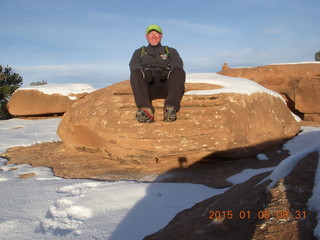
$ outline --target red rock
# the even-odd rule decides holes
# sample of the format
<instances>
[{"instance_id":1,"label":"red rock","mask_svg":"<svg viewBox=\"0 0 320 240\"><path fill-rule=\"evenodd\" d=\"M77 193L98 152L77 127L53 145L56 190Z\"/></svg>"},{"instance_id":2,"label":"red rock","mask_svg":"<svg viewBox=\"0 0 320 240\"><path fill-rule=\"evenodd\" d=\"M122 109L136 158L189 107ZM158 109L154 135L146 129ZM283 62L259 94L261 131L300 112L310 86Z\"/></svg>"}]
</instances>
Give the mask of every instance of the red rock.
<instances>
[{"instance_id":1,"label":"red rock","mask_svg":"<svg viewBox=\"0 0 320 240\"><path fill-rule=\"evenodd\" d=\"M178 120L171 123L163 122L163 100L154 101L155 110L155 122L151 124L140 123L136 121L135 116L136 108L130 86L127 80L89 94L72 105L64 115L58 129L58 134L67 147L101 148L115 159L135 161L156 160L166 158L175 158L178 162L182 159L198 159L206 157L219 157L234 158L254 155L271 146L295 135L299 130L298 124L282 99L266 93L256 93L251 95L230 93L224 93L212 95L184 95L182 102L182 107L178 115ZM188 84L186 89L198 89L203 87L208 88L208 84ZM221 88L221 86L210 85L214 88Z\"/></svg>"},{"instance_id":2,"label":"red rock","mask_svg":"<svg viewBox=\"0 0 320 240\"><path fill-rule=\"evenodd\" d=\"M230 69L228 65L228 63L224 63L222 69L222 71L226 71L226 70Z\"/></svg>"},{"instance_id":3,"label":"red rock","mask_svg":"<svg viewBox=\"0 0 320 240\"><path fill-rule=\"evenodd\" d=\"M74 84L60 85L53 85L55 86L49 85L50 84L41 86L29 88L22 88L17 90L11 97L8 103L8 110L11 115L16 116L26 116L39 115L56 114L60 114L66 112L72 104L74 102L83 97L87 94L87 91L91 91L93 88L89 85L78 85ZM58 91L57 93L45 93L44 88L50 89L58 86L63 90L73 85L85 87L82 92L77 91L64 95Z\"/></svg>"},{"instance_id":4,"label":"red rock","mask_svg":"<svg viewBox=\"0 0 320 240\"><path fill-rule=\"evenodd\" d=\"M302 112L308 114L319 113L320 115L320 96L319 98L320 90L320 73L319 71L319 75L306 78L300 78L302 79L298 82L297 89L295 97L295 102L297 110L298 109Z\"/></svg>"},{"instance_id":5,"label":"red rock","mask_svg":"<svg viewBox=\"0 0 320 240\"><path fill-rule=\"evenodd\" d=\"M236 77L242 77L250 79L266 87L286 96L289 102L294 103L289 106L292 111L297 110L303 114L305 114L305 120L320 119L320 65L317 61L313 63L287 64L273 65L269 65L251 68L228 68L223 67L219 74Z\"/></svg>"}]
</instances>

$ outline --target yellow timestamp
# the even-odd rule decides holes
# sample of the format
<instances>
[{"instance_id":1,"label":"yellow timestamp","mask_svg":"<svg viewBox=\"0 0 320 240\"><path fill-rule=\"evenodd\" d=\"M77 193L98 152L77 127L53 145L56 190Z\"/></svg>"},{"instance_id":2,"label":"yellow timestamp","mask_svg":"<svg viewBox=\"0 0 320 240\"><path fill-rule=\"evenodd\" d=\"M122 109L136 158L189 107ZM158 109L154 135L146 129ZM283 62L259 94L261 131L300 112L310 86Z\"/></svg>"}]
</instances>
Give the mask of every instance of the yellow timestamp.
<instances>
[{"instance_id":1,"label":"yellow timestamp","mask_svg":"<svg viewBox=\"0 0 320 240\"><path fill-rule=\"evenodd\" d=\"M272 211L264 210L266 211L237 211L239 212L231 211L209 211L209 219L218 219L216 220L223 219L268 219L272 218L283 219L287 219L291 216L295 219L306 219L307 215L307 211L292 211L294 212L284 210L274 211L270 212Z\"/></svg>"}]
</instances>

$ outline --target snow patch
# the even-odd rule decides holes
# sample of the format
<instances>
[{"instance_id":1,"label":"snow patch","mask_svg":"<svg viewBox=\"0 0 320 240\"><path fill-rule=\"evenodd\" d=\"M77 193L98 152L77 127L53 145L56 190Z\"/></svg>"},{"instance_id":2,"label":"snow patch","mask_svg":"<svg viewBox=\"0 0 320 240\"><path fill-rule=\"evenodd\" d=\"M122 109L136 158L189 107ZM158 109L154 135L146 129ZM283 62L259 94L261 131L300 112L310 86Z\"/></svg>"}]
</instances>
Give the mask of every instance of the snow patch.
<instances>
[{"instance_id":1,"label":"snow patch","mask_svg":"<svg viewBox=\"0 0 320 240\"><path fill-rule=\"evenodd\" d=\"M227 180L235 185L236 184L242 183L248 180L252 177L261 173L262 173L274 170L276 168L274 167L268 167L270 168L252 169L246 169L244 170L240 173L234 175L228 178Z\"/></svg>"},{"instance_id":2,"label":"snow patch","mask_svg":"<svg viewBox=\"0 0 320 240\"><path fill-rule=\"evenodd\" d=\"M288 150L291 155L280 163L272 173L269 177L272 181L267 188L273 187L276 182L281 178L286 177L293 169L299 161L310 153L320 150L320 132L319 128L313 127L302 127L302 132L299 133L299 135L289 141L285 145L284 143L283 149Z\"/></svg>"},{"instance_id":3,"label":"snow patch","mask_svg":"<svg viewBox=\"0 0 320 240\"><path fill-rule=\"evenodd\" d=\"M85 93L89 93L95 91L96 89L92 86L88 84L44 84L46 85L34 86L21 87L16 91L31 90L36 90L48 95L58 94L60 95L67 96L72 100L78 99L74 96L71 96L75 94Z\"/></svg>"},{"instance_id":4,"label":"snow patch","mask_svg":"<svg viewBox=\"0 0 320 240\"><path fill-rule=\"evenodd\" d=\"M268 89L257 83L251 80L243 78L230 77L221 75L216 73L196 73L194 74L187 74L186 79L186 83L204 83L222 86L223 88L218 89L206 90L200 90L188 91L184 94L189 95L211 95L223 93L233 93L250 95L256 93L266 93L276 97L280 98L284 101L281 95L272 90Z\"/></svg>"},{"instance_id":5,"label":"snow patch","mask_svg":"<svg viewBox=\"0 0 320 240\"><path fill-rule=\"evenodd\" d=\"M260 160L264 161L269 160L269 159L266 154L259 154L256 156L258 160Z\"/></svg>"},{"instance_id":6,"label":"snow patch","mask_svg":"<svg viewBox=\"0 0 320 240\"><path fill-rule=\"evenodd\" d=\"M287 158L280 163L271 174L268 178L273 181L269 184L267 188L269 189L273 187L279 179L284 178L290 173L299 161L310 153L320 150L320 145L315 145L317 146L313 146L306 149Z\"/></svg>"},{"instance_id":7,"label":"snow patch","mask_svg":"<svg viewBox=\"0 0 320 240\"><path fill-rule=\"evenodd\" d=\"M0 120L0 130L2 139L0 142L0 153L6 152L8 148L15 146L28 146L43 142L49 142L60 141L60 138L56 135L57 127L61 120L60 118L52 118L54 119L32 120L16 119L4 120Z\"/></svg>"},{"instance_id":8,"label":"snow patch","mask_svg":"<svg viewBox=\"0 0 320 240\"><path fill-rule=\"evenodd\" d=\"M298 153L304 150L309 147L316 146L320 144L320 133L319 128L315 127L310 127L304 126L300 128L302 131L294 138L289 141L283 145L283 150L288 150L291 155Z\"/></svg>"}]
</instances>

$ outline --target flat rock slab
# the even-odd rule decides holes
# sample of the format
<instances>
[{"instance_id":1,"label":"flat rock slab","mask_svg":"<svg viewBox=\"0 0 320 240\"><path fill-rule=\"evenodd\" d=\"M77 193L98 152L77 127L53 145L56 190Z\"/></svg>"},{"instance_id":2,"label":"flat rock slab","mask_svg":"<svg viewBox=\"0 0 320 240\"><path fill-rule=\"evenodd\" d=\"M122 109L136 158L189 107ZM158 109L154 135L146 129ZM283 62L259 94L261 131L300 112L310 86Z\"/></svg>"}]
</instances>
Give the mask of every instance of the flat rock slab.
<instances>
[{"instance_id":1,"label":"flat rock slab","mask_svg":"<svg viewBox=\"0 0 320 240\"><path fill-rule=\"evenodd\" d=\"M264 152L270 160L266 161L260 161L256 157L248 158L240 158L236 160L223 161L219 160L212 161L194 159L190 157L188 161L179 162L173 157L164 159L160 161L152 161L136 162L129 160L123 160L111 158L106 152L84 148L79 148L72 151L66 147L62 142L56 142L52 143L44 143L26 147L17 147L11 148L1 156L9 160L6 164L30 164L34 167L49 167L53 169L55 176L66 178L84 178L102 180L109 180L113 181L120 180L150 181L165 182L179 182L203 184L212 187L220 188L229 187L232 185L227 178L248 168L252 169L276 166L282 160L288 156L287 152L281 150L281 146L275 146Z\"/></svg>"}]
</instances>

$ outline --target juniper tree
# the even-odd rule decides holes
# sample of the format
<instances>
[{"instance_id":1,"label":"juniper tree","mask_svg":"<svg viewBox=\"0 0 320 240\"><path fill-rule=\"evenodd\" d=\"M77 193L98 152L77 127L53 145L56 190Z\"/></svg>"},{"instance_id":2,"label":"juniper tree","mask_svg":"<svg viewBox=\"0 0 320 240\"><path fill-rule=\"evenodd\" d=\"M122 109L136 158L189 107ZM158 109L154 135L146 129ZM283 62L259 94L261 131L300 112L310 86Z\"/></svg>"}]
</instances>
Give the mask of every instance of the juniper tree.
<instances>
[{"instance_id":1,"label":"juniper tree","mask_svg":"<svg viewBox=\"0 0 320 240\"><path fill-rule=\"evenodd\" d=\"M43 81L38 81L32 82L31 81L30 86L39 86L48 84L49 83L45 80L41 80Z\"/></svg>"},{"instance_id":2,"label":"juniper tree","mask_svg":"<svg viewBox=\"0 0 320 240\"><path fill-rule=\"evenodd\" d=\"M316 52L315 56L315 60L318 61L320 61L320 51L319 51L317 52Z\"/></svg>"},{"instance_id":3,"label":"juniper tree","mask_svg":"<svg viewBox=\"0 0 320 240\"><path fill-rule=\"evenodd\" d=\"M15 73L11 67L7 66L4 67L0 65L0 119L4 119L9 117L9 114L7 110L7 103L10 97L14 92L16 90L21 86L23 82L23 78L17 73Z\"/></svg>"}]
</instances>

